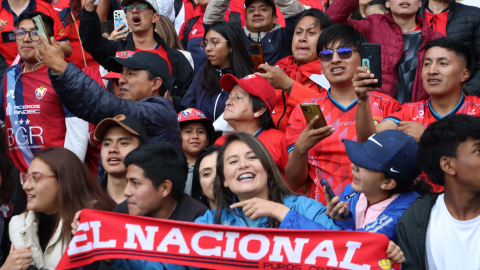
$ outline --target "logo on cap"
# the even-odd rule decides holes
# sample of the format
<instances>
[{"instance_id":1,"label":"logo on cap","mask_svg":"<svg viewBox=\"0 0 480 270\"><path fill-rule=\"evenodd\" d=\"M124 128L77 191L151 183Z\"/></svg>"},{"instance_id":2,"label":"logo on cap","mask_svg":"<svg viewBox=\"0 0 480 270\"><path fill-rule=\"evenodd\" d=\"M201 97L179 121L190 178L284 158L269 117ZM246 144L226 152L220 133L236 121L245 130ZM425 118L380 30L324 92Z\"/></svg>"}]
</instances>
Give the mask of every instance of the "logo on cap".
<instances>
[{"instance_id":1,"label":"logo on cap","mask_svg":"<svg viewBox=\"0 0 480 270\"><path fill-rule=\"evenodd\" d=\"M255 74L251 74L246 76L242 79L249 79L254 78L257 76Z\"/></svg>"},{"instance_id":2,"label":"logo on cap","mask_svg":"<svg viewBox=\"0 0 480 270\"><path fill-rule=\"evenodd\" d=\"M193 110L191 109L187 109L183 111L182 110L181 114L186 117L191 116L193 114Z\"/></svg>"},{"instance_id":3,"label":"logo on cap","mask_svg":"<svg viewBox=\"0 0 480 270\"><path fill-rule=\"evenodd\" d=\"M126 119L126 116L122 114L120 114L116 116L115 115L114 120L120 121L124 121L122 120Z\"/></svg>"}]
</instances>

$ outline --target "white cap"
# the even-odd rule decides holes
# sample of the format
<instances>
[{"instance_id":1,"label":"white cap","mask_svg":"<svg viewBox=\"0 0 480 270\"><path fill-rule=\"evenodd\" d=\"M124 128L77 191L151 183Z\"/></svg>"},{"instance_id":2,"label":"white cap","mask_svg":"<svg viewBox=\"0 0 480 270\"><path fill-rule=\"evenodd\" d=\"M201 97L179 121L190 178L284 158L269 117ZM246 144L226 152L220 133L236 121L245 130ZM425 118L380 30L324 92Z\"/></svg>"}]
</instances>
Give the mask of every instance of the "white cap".
<instances>
[{"instance_id":1,"label":"white cap","mask_svg":"<svg viewBox=\"0 0 480 270\"><path fill-rule=\"evenodd\" d=\"M154 10L157 13L159 13L159 9L157 4L156 1L157 0L122 0L121 3L122 6L124 6L128 4L130 2L135 1L139 1L148 3Z\"/></svg>"}]
</instances>

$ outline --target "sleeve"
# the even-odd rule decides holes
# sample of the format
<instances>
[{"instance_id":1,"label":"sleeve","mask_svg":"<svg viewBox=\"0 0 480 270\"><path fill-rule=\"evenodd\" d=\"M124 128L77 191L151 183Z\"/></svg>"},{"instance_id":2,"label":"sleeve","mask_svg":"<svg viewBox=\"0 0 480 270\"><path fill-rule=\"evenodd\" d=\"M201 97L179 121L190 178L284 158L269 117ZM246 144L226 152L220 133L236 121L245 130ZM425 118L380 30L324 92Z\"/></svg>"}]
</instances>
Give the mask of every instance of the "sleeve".
<instances>
[{"instance_id":1,"label":"sleeve","mask_svg":"<svg viewBox=\"0 0 480 270\"><path fill-rule=\"evenodd\" d=\"M326 207L322 203L310 198L303 196L298 196L297 201L293 210L304 216L304 217L322 225L328 230L341 230L341 228L335 224L334 220L329 217L326 213Z\"/></svg>"},{"instance_id":2,"label":"sleeve","mask_svg":"<svg viewBox=\"0 0 480 270\"><path fill-rule=\"evenodd\" d=\"M335 0L327 10L326 12L329 17L333 20L335 24L348 24L354 27L356 31L360 32L363 35L368 39L369 30L370 30L371 21L367 19L363 20L353 20L348 18L358 6L359 4L358 0Z\"/></svg>"},{"instance_id":3,"label":"sleeve","mask_svg":"<svg viewBox=\"0 0 480 270\"><path fill-rule=\"evenodd\" d=\"M299 105L297 105L293 110L289 118L285 134L286 138L287 152L290 153L294 148L295 143L297 139L301 133L307 126L308 125L302 112Z\"/></svg>"},{"instance_id":4,"label":"sleeve","mask_svg":"<svg viewBox=\"0 0 480 270\"><path fill-rule=\"evenodd\" d=\"M195 73L194 75L193 69L186 57L179 50L171 49L176 55L178 62L176 68L176 74L177 78L173 89L170 93L175 110L178 112L182 111L183 109L181 105L181 101L187 92L194 79Z\"/></svg>"},{"instance_id":5,"label":"sleeve","mask_svg":"<svg viewBox=\"0 0 480 270\"><path fill-rule=\"evenodd\" d=\"M297 15L303 11L305 10L305 8L299 0L275 0L275 2L278 7L284 16L285 19L287 24L287 18Z\"/></svg>"},{"instance_id":6,"label":"sleeve","mask_svg":"<svg viewBox=\"0 0 480 270\"><path fill-rule=\"evenodd\" d=\"M402 269L407 270L421 270L426 269L425 264L426 257L419 254L425 254L425 251L420 249L426 245L419 245L419 241L423 241L417 237L420 233L416 232L412 232L412 226L416 229L413 231L424 230L418 224L413 215L413 210L411 206L409 210L408 208L400 219L398 223L396 228L397 234L397 240L396 244L399 246L403 253L406 261L402 265Z\"/></svg>"},{"instance_id":7,"label":"sleeve","mask_svg":"<svg viewBox=\"0 0 480 270\"><path fill-rule=\"evenodd\" d=\"M64 147L68 149L77 155L82 162L84 161L90 137L89 132L89 123L85 121L74 116L65 109L64 108L65 114L66 131L65 138Z\"/></svg>"},{"instance_id":8,"label":"sleeve","mask_svg":"<svg viewBox=\"0 0 480 270\"><path fill-rule=\"evenodd\" d=\"M8 66L4 57L0 52L0 78L1 80L4 76L6 70ZM1 88L2 90L4 89L2 88Z\"/></svg>"},{"instance_id":9,"label":"sleeve","mask_svg":"<svg viewBox=\"0 0 480 270\"><path fill-rule=\"evenodd\" d=\"M402 215L406 208L396 208L398 209L393 209L384 214L380 215L374 222L367 224L364 229L358 229L355 231L363 231L379 233L384 234L392 241L397 242L397 234L396 229L399 219Z\"/></svg>"},{"instance_id":10,"label":"sleeve","mask_svg":"<svg viewBox=\"0 0 480 270\"><path fill-rule=\"evenodd\" d=\"M196 223L203 224L214 224L214 214L216 210L214 209L215 210L210 210L206 211L204 215L200 217L196 218L194 222Z\"/></svg>"},{"instance_id":11,"label":"sleeve","mask_svg":"<svg viewBox=\"0 0 480 270\"><path fill-rule=\"evenodd\" d=\"M396 99L390 97L388 101L384 101L386 100L382 99L382 109L384 116L384 118L389 116L393 114L398 110L401 105Z\"/></svg>"},{"instance_id":12,"label":"sleeve","mask_svg":"<svg viewBox=\"0 0 480 270\"><path fill-rule=\"evenodd\" d=\"M182 99L180 103L180 106L182 110L189 108L197 108L196 100L197 90L196 88L199 77L202 71L198 71L193 81L190 85L188 89Z\"/></svg>"},{"instance_id":13,"label":"sleeve","mask_svg":"<svg viewBox=\"0 0 480 270\"><path fill-rule=\"evenodd\" d=\"M56 40L59 41L67 41L68 39L68 33L66 29L63 25L61 20L57 12L54 12L52 7L52 12L48 15L51 16L54 22L54 35Z\"/></svg>"},{"instance_id":14,"label":"sleeve","mask_svg":"<svg viewBox=\"0 0 480 270\"><path fill-rule=\"evenodd\" d=\"M400 121L410 121L409 112L409 107L404 105L401 105L397 107L396 111L386 115L388 116L381 122L389 120L395 122L397 125L400 124Z\"/></svg>"},{"instance_id":15,"label":"sleeve","mask_svg":"<svg viewBox=\"0 0 480 270\"><path fill-rule=\"evenodd\" d=\"M283 173L285 172L286 165L288 162L288 157L287 146L285 136L285 134L282 134L280 139L279 142L279 147L277 147L276 151L278 152L277 154L279 157L279 162L280 168Z\"/></svg>"},{"instance_id":16,"label":"sleeve","mask_svg":"<svg viewBox=\"0 0 480 270\"><path fill-rule=\"evenodd\" d=\"M302 215L292 210L290 210L284 218L279 227L279 229L286 229L307 230L327 230L324 226L311 220L306 218Z\"/></svg>"},{"instance_id":17,"label":"sleeve","mask_svg":"<svg viewBox=\"0 0 480 270\"><path fill-rule=\"evenodd\" d=\"M175 29L178 35L180 32L180 30L182 26L185 22L185 8L183 2L182 3L182 7L175 19L174 23Z\"/></svg>"},{"instance_id":18,"label":"sleeve","mask_svg":"<svg viewBox=\"0 0 480 270\"><path fill-rule=\"evenodd\" d=\"M116 42L103 37L102 38L101 26L100 21L98 15L95 11L90 12L83 9L79 12L79 16L80 22L79 29L80 37L82 41L82 44L86 52L87 52L102 66L106 67L107 59L111 56L115 56L116 50Z\"/></svg>"},{"instance_id":19,"label":"sleeve","mask_svg":"<svg viewBox=\"0 0 480 270\"><path fill-rule=\"evenodd\" d=\"M204 15L203 22L205 25L209 25L217 21L224 21L224 19L225 13L229 5L230 0L210 0L209 4L208 4Z\"/></svg>"}]
</instances>

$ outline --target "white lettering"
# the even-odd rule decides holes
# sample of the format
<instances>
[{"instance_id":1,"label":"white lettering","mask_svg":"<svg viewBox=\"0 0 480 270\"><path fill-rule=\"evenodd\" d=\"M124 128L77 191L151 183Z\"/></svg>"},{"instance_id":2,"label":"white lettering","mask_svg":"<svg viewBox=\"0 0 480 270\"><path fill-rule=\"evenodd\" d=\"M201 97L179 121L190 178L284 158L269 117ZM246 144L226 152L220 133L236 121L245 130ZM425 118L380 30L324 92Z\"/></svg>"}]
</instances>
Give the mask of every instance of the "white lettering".
<instances>
[{"instance_id":1,"label":"white lettering","mask_svg":"<svg viewBox=\"0 0 480 270\"><path fill-rule=\"evenodd\" d=\"M13 146L15 141L13 129L12 128L8 128L7 131L7 138L9 146L9 147Z\"/></svg>"},{"instance_id":2,"label":"white lettering","mask_svg":"<svg viewBox=\"0 0 480 270\"><path fill-rule=\"evenodd\" d=\"M263 235L255 234L251 234L244 237L240 240L238 249L240 253L245 259L252 260L259 260L263 258L268 252L270 245L268 238ZM252 253L247 250L248 246L248 245L251 240L261 241L260 242L260 248L258 252L256 253Z\"/></svg>"},{"instance_id":3,"label":"white lettering","mask_svg":"<svg viewBox=\"0 0 480 270\"><path fill-rule=\"evenodd\" d=\"M179 247L179 253L185 254L189 254L191 252L190 251L187 246L183 236L179 228L172 228L171 230L165 237L157 248L157 251L164 252L168 252L168 245L178 245Z\"/></svg>"},{"instance_id":4,"label":"white lettering","mask_svg":"<svg viewBox=\"0 0 480 270\"><path fill-rule=\"evenodd\" d=\"M305 260L305 264L309 264L314 265L316 264L316 258L319 257L324 257L329 259L327 266L337 267L338 263L337 259L332 240L325 240L318 244L317 246Z\"/></svg>"},{"instance_id":5,"label":"white lettering","mask_svg":"<svg viewBox=\"0 0 480 270\"><path fill-rule=\"evenodd\" d=\"M285 237L275 236L273 240L275 242L272 253L269 257L269 261L283 262L283 254L281 256L282 246L289 262L290 263L300 263L303 247L309 240L304 238L295 238L295 249L292 248L292 245L289 237Z\"/></svg>"},{"instance_id":6,"label":"white lettering","mask_svg":"<svg viewBox=\"0 0 480 270\"><path fill-rule=\"evenodd\" d=\"M75 235L72 239L69 245L68 254L70 256L84 252L92 250L92 242L87 242L85 245L77 247L76 245L79 241L80 242L84 241L88 239L86 235L87 234L82 234L78 235ZM89 231L89 227L88 222L84 222L86 223L81 223L77 229L77 233L80 231Z\"/></svg>"},{"instance_id":7,"label":"white lettering","mask_svg":"<svg viewBox=\"0 0 480 270\"><path fill-rule=\"evenodd\" d=\"M225 251L223 253L223 257L226 258L236 258L237 253L233 251L234 245L235 245L235 241L238 237L239 239L239 233L235 232L226 232L225 236L227 239Z\"/></svg>"},{"instance_id":8,"label":"white lettering","mask_svg":"<svg viewBox=\"0 0 480 270\"><path fill-rule=\"evenodd\" d=\"M39 137L41 141L41 143L39 144L44 144L43 139L43 137L41 136L43 133L43 129L41 127L35 126L31 126L30 129L30 143L34 142L33 141L33 137ZM40 131L40 133L36 134L34 134L33 129L39 129Z\"/></svg>"},{"instance_id":9,"label":"white lettering","mask_svg":"<svg viewBox=\"0 0 480 270\"><path fill-rule=\"evenodd\" d=\"M217 241L221 241L223 238L223 232L205 231L200 231L195 234L192 238L191 243L192 248L197 254L205 256L221 256L221 247L219 246L210 249L206 249L200 248L199 243L200 238L204 237L208 237L216 239Z\"/></svg>"},{"instance_id":10,"label":"white lettering","mask_svg":"<svg viewBox=\"0 0 480 270\"><path fill-rule=\"evenodd\" d=\"M361 243L359 242L348 241L346 245L347 249L348 248L343 260L343 261L340 262L339 267L342 268L354 270L368 270L372 267L371 266L366 264L360 265L351 263L351 261L356 250L357 249L361 247Z\"/></svg>"},{"instance_id":11,"label":"white lettering","mask_svg":"<svg viewBox=\"0 0 480 270\"><path fill-rule=\"evenodd\" d=\"M137 243L135 243L135 236L140 244L140 245L143 250L153 250L153 243L155 235L159 228L152 226L146 226L144 230L148 232L146 237L140 225L126 224L125 227L127 230L127 242L124 243L124 248L137 249Z\"/></svg>"},{"instance_id":12,"label":"white lettering","mask_svg":"<svg viewBox=\"0 0 480 270\"><path fill-rule=\"evenodd\" d=\"M21 136L24 138L25 138L25 140L22 144L20 141L18 135L20 130L23 130L24 133L26 133L26 129L22 127L21 127L17 129L15 134L16 142L17 140L17 145L24 145L28 143L28 136L24 135Z\"/></svg>"},{"instance_id":13,"label":"white lettering","mask_svg":"<svg viewBox=\"0 0 480 270\"><path fill-rule=\"evenodd\" d=\"M100 236L99 229L101 226L101 222L99 221L94 221L90 222L90 227L92 228L93 236L93 249L100 248L114 248L116 245L116 240L112 240L101 242L100 240Z\"/></svg>"}]
</instances>

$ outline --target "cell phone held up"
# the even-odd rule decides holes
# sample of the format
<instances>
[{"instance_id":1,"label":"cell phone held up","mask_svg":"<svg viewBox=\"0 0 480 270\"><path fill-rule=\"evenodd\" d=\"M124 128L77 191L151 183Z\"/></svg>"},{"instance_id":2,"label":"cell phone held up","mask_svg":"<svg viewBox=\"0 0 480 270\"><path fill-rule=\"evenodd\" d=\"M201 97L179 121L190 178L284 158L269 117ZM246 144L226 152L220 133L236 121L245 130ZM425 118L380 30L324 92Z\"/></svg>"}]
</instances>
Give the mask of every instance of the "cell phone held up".
<instances>
[{"instance_id":1,"label":"cell phone held up","mask_svg":"<svg viewBox=\"0 0 480 270\"><path fill-rule=\"evenodd\" d=\"M320 182L320 184L324 187L326 187L327 191L332 199L337 196L335 194L328 183L325 179L322 179ZM346 221L348 218L348 216L346 212L344 212L343 211L342 216Z\"/></svg>"},{"instance_id":2,"label":"cell phone held up","mask_svg":"<svg viewBox=\"0 0 480 270\"><path fill-rule=\"evenodd\" d=\"M115 29L116 29L123 24L124 26L118 31L122 31L128 29L128 23L127 25L126 15L124 11L122 10L115 10L114 13L114 25ZM126 35L129 33L125 33L122 35Z\"/></svg>"},{"instance_id":3,"label":"cell phone held up","mask_svg":"<svg viewBox=\"0 0 480 270\"><path fill-rule=\"evenodd\" d=\"M264 73L265 73L265 71L261 69L258 68L259 65L265 63L264 58L264 56L262 46L261 44L251 44L250 47L250 51L255 72Z\"/></svg>"},{"instance_id":4,"label":"cell phone held up","mask_svg":"<svg viewBox=\"0 0 480 270\"><path fill-rule=\"evenodd\" d=\"M41 16L37 15L39 16L34 16L32 19L34 24L37 29L37 33L45 38L49 44L51 44L50 37L47 32ZM43 45L42 43L42 47L44 47Z\"/></svg>"},{"instance_id":5,"label":"cell phone held up","mask_svg":"<svg viewBox=\"0 0 480 270\"><path fill-rule=\"evenodd\" d=\"M323 127L327 126L327 124L322 112L321 111L318 104L316 103L301 103L300 106L303 114L306 120L307 124L310 123L315 116L319 116L319 120L318 118L314 125L314 129L322 128Z\"/></svg>"},{"instance_id":6,"label":"cell phone held up","mask_svg":"<svg viewBox=\"0 0 480 270\"><path fill-rule=\"evenodd\" d=\"M378 88L382 86L382 79L381 56L381 48L380 44L376 43L363 43L361 46L361 65L375 75L375 79L378 79L378 82L376 84L368 85L370 87Z\"/></svg>"}]
</instances>

